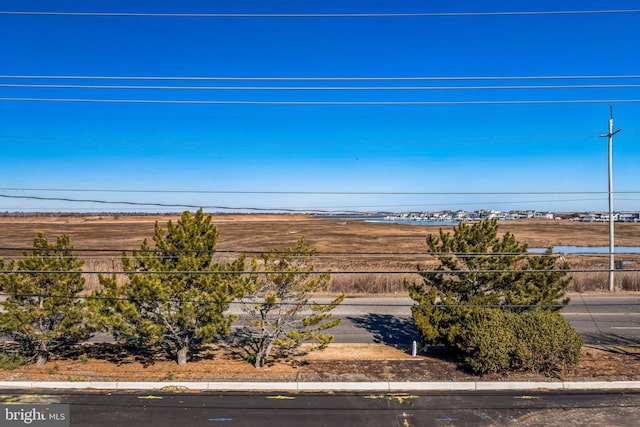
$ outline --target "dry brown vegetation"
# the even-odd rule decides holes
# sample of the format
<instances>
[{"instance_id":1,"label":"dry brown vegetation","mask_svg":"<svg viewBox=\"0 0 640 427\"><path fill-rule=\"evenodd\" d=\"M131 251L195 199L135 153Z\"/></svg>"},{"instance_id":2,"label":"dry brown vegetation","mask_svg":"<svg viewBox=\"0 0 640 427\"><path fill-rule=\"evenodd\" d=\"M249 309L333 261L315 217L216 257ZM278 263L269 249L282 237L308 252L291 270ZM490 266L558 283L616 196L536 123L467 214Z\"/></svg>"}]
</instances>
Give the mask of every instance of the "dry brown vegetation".
<instances>
[{"instance_id":1,"label":"dry brown vegetation","mask_svg":"<svg viewBox=\"0 0 640 427\"><path fill-rule=\"evenodd\" d=\"M334 274L326 292L393 294L402 291L402 279L419 280L413 272L417 265L433 265L433 257L427 255L426 235L438 232L439 226L378 223L333 218L326 219L303 215L221 215L213 217L220 233L217 256L220 260L238 255L224 251L238 251L252 254L293 245L302 236L306 236L310 244L317 248L316 265L319 270L329 269L335 272L355 272L351 274ZM143 239L151 237L155 220L163 224L172 216L121 216L106 216L23 218L0 218L0 254L4 259L22 255L22 251L11 250L7 248L30 248L36 233L41 232L51 238L66 233L85 260L87 271L116 271L120 269L120 252L139 248ZM608 223L583 223L564 220L519 220L500 222L499 233L512 232L519 241L526 242L531 247L545 247L561 245L592 246L608 246ZM607 285L607 272L574 272L573 291L605 290ZM638 246L640 241L640 223L617 223L616 228L616 244L623 246ZM573 270L607 270L608 258L604 255L586 257L566 255ZM636 272L620 272L617 280L621 290L640 290L640 274ZM624 260L626 269L638 269L640 256L620 254L616 259ZM98 285L95 275L87 275L89 289ZM443 226L444 231L450 231L452 226ZM96 248L101 252L88 252Z\"/></svg>"}]
</instances>

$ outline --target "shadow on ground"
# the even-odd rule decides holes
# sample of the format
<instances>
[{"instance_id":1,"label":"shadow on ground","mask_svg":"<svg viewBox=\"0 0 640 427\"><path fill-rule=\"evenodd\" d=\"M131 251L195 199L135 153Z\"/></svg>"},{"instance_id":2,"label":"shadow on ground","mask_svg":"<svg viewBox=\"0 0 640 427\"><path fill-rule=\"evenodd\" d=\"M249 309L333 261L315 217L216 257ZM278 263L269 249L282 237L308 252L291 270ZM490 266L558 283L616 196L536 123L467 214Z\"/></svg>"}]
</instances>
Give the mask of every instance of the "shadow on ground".
<instances>
[{"instance_id":1,"label":"shadow on ground","mask_svg":"<svg viewBox=\"0 0 640 427\"><path fill-rule=\"evenodd\" d=\"M587 333L585 334L581 334L585 344L589 345L616 346L614 345L623 346L640 346L640 339L634 337L624 336L608 333Z\"/></svg>"},{"instance_id":2,"label":"shadow on ground","mask_svg":"<svg viewBox=\"0 0 640 427\"><path fill-rule=\"evenodd\" d=\"M373 334L374 342L391 346L406 351L411 351L413 341L420 343L421 339L414 322L412 318L397 317L392 315L374 314L367 314L369 315L348 318L353 324L368 331Z\"/></svg>"}]
</instances>

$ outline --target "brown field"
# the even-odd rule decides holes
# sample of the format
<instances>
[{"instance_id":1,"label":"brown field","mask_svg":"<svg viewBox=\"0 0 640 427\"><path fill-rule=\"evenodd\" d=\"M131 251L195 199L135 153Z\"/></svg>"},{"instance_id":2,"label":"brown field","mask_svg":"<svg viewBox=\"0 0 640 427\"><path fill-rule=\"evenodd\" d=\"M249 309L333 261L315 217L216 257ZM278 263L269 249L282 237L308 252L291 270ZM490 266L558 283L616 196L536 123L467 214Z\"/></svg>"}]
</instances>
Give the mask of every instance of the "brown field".
<instances>
[{"instance_id":1,"label":"brown field","mask_svg":"<svg viewBox=\"0 0 640 427\"><path fill-rule=\"evenodd\" d=\"M316 262L318 269L330 269L335 272L352 271L358 274L334 274L327 292L366 293L393 293L402 291L401 283L404 278L415 279L415 274L401 273L414 271L417 264L428 265L434 261L426 252L425 238L430 233L438 233L439 226L428 225L408 225L336 219L325 219L304 215L222 215L213 217L219 229L218 256L220 260L237 254L229 254L223 251L259 252L291 246L302 236L306 236L310 244L317 248ZM86 269L92 271L111 271L119 269L121 251L139 248L143 239L152 237L154 221L164 224L168 220L178 218L167 216L87 216L83 217L23 218L0 218L0 255L6 259L21 255L24 249L31 247L35 234L41 232L51 239L66 233L86 260ZM608 246L608 223L582 223L563 220L518 220L500 222L499 233L512 232L519 241L528 243L529 247L546 247L559 245ZM606 288L607 272L584 272L574 274L573 291L602 290ZM616 244L624 246L640 246L640 223L617 223L616 228ZM608 256L600 255L587 257L566 256L573 269L607 269ZM640 274L635 272L621 272L618 276L618 285L625 290L640 290ZM615 259L624 260L626 269L638 269L640 258L636 255L620 255ZM90 289L96 285L95 277L87 277ZM452 226L442 226L446 230L451 230ZM97 248L102 252L88 252Z\"/></svg>"}]
</instances>

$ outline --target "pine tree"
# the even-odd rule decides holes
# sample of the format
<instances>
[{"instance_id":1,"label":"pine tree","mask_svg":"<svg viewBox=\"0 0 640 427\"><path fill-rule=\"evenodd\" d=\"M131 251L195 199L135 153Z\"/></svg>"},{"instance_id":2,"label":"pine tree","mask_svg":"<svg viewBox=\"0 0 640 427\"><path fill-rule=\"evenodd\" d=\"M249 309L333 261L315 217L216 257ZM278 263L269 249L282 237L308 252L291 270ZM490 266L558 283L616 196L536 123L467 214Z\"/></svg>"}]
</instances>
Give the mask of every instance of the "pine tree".
<instances>
[{"instance_id":1,"label":"pine tree","mask_svg":"<svg viewBox=\"0 0 640 427\"><path fill-rule=\"evenodd\" d=\"M323 332L339 324L341 319L330 319L332 310L343 301L344 295L339 296L328 304L320 304L309 301L310 295L326 284L330 277L327 273L315 274L311 261L316 249L307 245L306 237L301 237L295 246L279 250L275 250L263 255L262 262L265 273L255 275L251 288L243 302L244 310L249 315L250 325L240 332L248 343L248 359L252 361L256 368L263 367L274 351L281 356L289 356L295 354L301 343L305 341L315 342L316 346L311 349L323 349L333 340L333 336ZM254 270L257 270L257 264L254 260Z\"/></svg>"},{"instance_id":2,"label":"pine tree","mask_svg":"<svg viewBox=\"0 0 640 427\"><path fill-rule=\"evenodd\" d=\"M0 333L11 337L19 344L20 352L40 365L45 364L51 355L58 355L80 341L89 338L92 329L85 322L85 303L79 297L85 282L82 272L83 261L78 259L67 235L58 237L55 244L50 243L44 235L40 233L34 238L33 251L24 253L24 258L16 262L12 260L7 266L0 260L0 269L16 271L0 275L0 289L7 294L6 300L1 303L3 309L0 315Z\"/></svg>"},{"instance_id":3,"label":"pine tree","mask_svg":"<svg viewBox=\"0 0 640 427\"><path fill-rule=\"evenodd\" d=\"M434 271L418 269L423 283L404 283L416 304L412 308L414 319L426 342L441 342L451 344L457 340L462 321L470 315L470 310L479 307L499 306L518 312L537 307L558 310L569 301L562 298L570 280L567 276L568 265L553 255L550 249L543 255L532 255L527 252L527 245L518 242L511 233L505 233L502 238L498 238L498 223L495 218L471 224L461 223L453 229L453 234L440 230L439 235L428 234L427 240L428 250L437 257L439 264Z\"/></svg>"},{"instance_id":4,"label":"pine tree","mask_svg":"<svg viewBox=\"0 0 640 427\"><path fill-rule=\"evenodd\" d=\"M234 299L243 295L246 284L240 273L246 268L244 255L228 263L214 263L213 258L218 238L217 228L212 222L211 215L205 215L200 208L194 216L185 211L176 224L169 221L165 230L156 222L153 238L154 248L145 240L139 249L130 257L124 254L122 259L123 267L127 273L128 283L119 284L115 276L99 278L105 289L96 294L99 298L95 300L96 323L100 328L110 330L119 342L143 349L158 346L163 348L181 365L186 364L191 351L200 344L209 343L228 334L234 317L224 313Z\"/></svg>"}]
</instances>

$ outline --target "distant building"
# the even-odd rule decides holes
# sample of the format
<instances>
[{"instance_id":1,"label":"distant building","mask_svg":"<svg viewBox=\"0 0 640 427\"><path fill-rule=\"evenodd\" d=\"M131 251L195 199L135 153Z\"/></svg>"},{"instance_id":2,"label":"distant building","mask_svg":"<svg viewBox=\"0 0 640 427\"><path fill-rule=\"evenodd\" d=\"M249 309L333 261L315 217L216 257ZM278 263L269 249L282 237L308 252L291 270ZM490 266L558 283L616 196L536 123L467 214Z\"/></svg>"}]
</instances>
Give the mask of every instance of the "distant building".
<instances>
[{"instance_id":1,"label":"distant building","mask_svg":"<svg viewBox=\"0 0 640 427\"><path fill-rule=\"evenodd\" d=\"M622 212L617 215L616 221L625 222L640 222L640 212Z\"/></svg>"},{"instance_id":2,"label":"distant building","mask_svg":"<svg viewBox=\"0 0 640 427\"><path fill-rule=\"evenodd\" d=\"M535 212L533 217L535 218L546 219L554 219L554 214L551 212Z\"/></svg>"},{"instance_id":3,"label":"distant building","mask_svg":"<svg viewBox=\"0 0 640 427\"><path fill-rule=\"evenodd\" d=\"M603 212L589 212L587 213L581 213L576 217L570 219L574 221L589 222L609 222L609 213ZM614 222L640 222L640 212L622 212L618 213L614 213L613 218Z\"/></svg>"}]
</instances>

